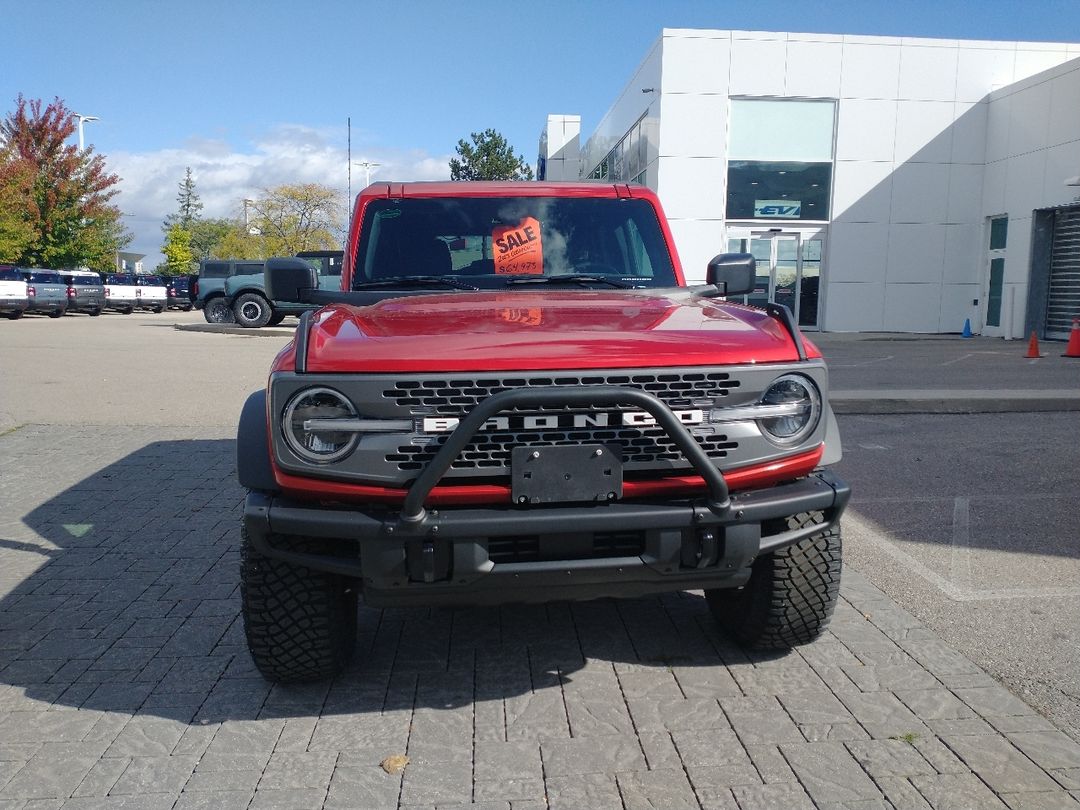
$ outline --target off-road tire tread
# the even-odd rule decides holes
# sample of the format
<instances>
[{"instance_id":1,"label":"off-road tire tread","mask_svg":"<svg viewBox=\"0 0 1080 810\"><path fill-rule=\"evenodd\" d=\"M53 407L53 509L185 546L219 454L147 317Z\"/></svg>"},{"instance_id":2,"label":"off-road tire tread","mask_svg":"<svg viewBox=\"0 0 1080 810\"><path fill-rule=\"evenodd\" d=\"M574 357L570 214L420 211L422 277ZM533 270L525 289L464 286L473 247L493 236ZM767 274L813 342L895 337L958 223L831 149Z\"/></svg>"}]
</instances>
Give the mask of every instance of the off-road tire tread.
<instances>
[{"instance_id":1,"label":"off-road tire tread","mask_svg":"<svg viewBox=\"0 0 1080 810\"><path fill-rule=\"evenodd\" d=\"M218 296L207 301L204 310L204 318L206 322L211 324L226 325L235 323L235 316L232 309L227 305L222 297Z\"/></svg>"},{"instance_id":2,"label":"off-road tire tread","mask_svg":"<svg viewBox=\"0 0 1080 810\"><path fill-rule=\"evenodd\" d=\"M241 597L246 639L253 660L260 672L269 680L284 683L309 682L329 677L340 671L352 656L357 638L357 595L352 581L346 577L322 572L268 558L257 551L242 527L241 574ZM318 539L278 536L273 537L273 546L296 551L320 551Z\"/></svg>"},{"instance_id":3,"label":"off-road tire tread","mask_svg":"<svg viewBox=\"0 0 1080 810\"><path fill-rule=\"evenodd\" d=\"M719 624L745 646L756 649L786 649L813 641L824 631L830 621L838 598L841 574L842 542L839 527L812 536L790 546L760 557L755 561L750 582L740 590L714 590L705 592L710 606ZM799 513L787 519L789 529L800 528L822 520L821 512Z\"/></svg>"},{"instance_id":4,"label":"off-road tire tread","mask_svg":"<svg viewBox=\"0 0 1080 810\"><path fill-rule=\"evenodd\" d=\"M271 305L265 298L257 293L245 293L236 299L233 308L234 321L243 328L260 328L267 325L272 318L274 313ZM248 319L243 314L243 306L249 302L256 302L260 307L260 314L258 318Z\"/></svg>"}]
</instances>

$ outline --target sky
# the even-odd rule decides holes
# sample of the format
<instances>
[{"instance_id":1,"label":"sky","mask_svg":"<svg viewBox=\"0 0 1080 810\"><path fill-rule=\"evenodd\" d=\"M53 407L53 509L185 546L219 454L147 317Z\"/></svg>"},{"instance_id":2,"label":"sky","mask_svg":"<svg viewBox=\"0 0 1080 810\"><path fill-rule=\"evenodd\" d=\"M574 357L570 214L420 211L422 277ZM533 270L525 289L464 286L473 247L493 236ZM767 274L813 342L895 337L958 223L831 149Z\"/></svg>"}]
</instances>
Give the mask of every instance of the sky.
<instances>
[{"instance_id":1,"label":"sky","mask_svg":"<svg viewBox=\"0 0 1080 810\"><path fill-rule=\"evenodd\" d=\"M1002 40L1080 41L1080 0L656 0L548 0L533 4L471 0L467 2L334 0L0 0L4 47L0 70L0 116L12 112L18 93L30 99L60 97L73 111L101 119L85 124L85 140L122 179L117 202L134 237L129 250L145 254L148 269L160 262L161 220L175 210L178 185L190 165L206 216L239 216L243 199L280 184L319 182L347 192L349 118L352 162L373 161L372 180L444 180L458 140L490 127L497 130L532 164L547 114L581 114L583 138L590 134L664 28L710 28ZM364 184L364 169L353 165L352 194Z\"/></svg>"}]
</instances>

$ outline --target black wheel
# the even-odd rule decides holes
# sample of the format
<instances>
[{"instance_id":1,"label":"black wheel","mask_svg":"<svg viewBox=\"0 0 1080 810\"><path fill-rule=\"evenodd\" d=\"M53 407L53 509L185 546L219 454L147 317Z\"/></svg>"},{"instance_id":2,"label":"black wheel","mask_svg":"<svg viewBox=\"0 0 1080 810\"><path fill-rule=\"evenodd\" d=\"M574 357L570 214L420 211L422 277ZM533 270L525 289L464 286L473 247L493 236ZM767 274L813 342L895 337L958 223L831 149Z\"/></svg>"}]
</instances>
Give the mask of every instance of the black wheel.
<instances>
[{"instance_id":1,"label":"black wheel","mask_svg":"<svg viewBox=\"0 0 1080 810\"><path fill-rule=\"evenodd\" d=\"M257 293L244 293L237 298L233 306L233 310L237 324L247 328L258 328L268 324L273 314L272 308L267 300Z\"/></svg>"},{"instance_id":2,"label":"black wheel","mask_svg":"<svg viewBox=\"0 0 1080 810\"><path fill-rule=\"evenodd\" d=\"M279 325L283 321L286 316L285 314L278 312L274 312L271 316L267 324L269 326L274 326Z\"/></svg>"},{"instance_id":3,"label":"black wheel","mask_svg":"<svg viewBox=\"0 0 1080 810\"><path fill-rule=\"evenodd\" d=\"M49 312L49 318L59 318L63 316L66 312L66 307L53 310Z\"/></svg>"},{"instance_id":4,"label":"black wheel","mask_svg":"<svg viewBox=\"0 0 1080 810\"><path fill-rule=\"evenodd\" d=\"M15 310L7 313L7 317L11 320L15 320L20 319L23 315L24 310Z\"/></svg>"},{"instance_id":5,"label":"black wheel","mask_svg":"<svg viewBox=\"0 0 1080 810\"><path fill-rule=\"evenodd\" d=\"M236 322L233 313L223 298L218 297L206 302L204 310L204 317L207 322L213 324L230 324Z\"/></svg>"},{"instance_id":6,"label":"black wheel","mask_svg":"<svg viewBox=\"0 0 1080 810\"><path fill-rule=\"evenodd\" d=\"M278 682L306 682L333 676L347 663L355 647L357 632L357 596L353 580L342 576L320 572L265 557L255 549L246 532L242 529L241 584L242 612L249 651L258 669L267 679ZM313 551L318 549L319 539L275 535L274 545L294 551Z\"/></svg>"},{"instance_id":7,"label":"black wheel","mask_svg":"<svg viewBox=\"0 0 1080 810\"><path fill-rule=\"evenodd\" d=\"M157 307L152 307L152 312L155 314L160 314L166 308L163 306L155 306Z\"/></svg>"},{"instance_id":8,"label":"black wheel","mask_svg":"<svg viewBox=\"0 0 1080 810\"><path fill-rule=\"evenodd\" d=\"M134 309L134 307L126 307L126 308L119 310L123 315L129 315L133 313Z\"/></svg>"},{"instance_id":9,"label":"black wheel","mask_svg":"<svg viewBox=\"0 0 1080 810\"><path fill-rule=\"evenodd\" d=\"M96 317L100 316L102 312L102 308L96 308L89 310L88 314L92 317Z\"/></svg>"},{"instance_id":10,"label":"black wheel","mask_svg":"<svg viewBox=\"0 0 1080 810\"><path fill-rule=\"evenodd\" d=\"M841 573L841 534L838 528L819 533L793 545L760 557L754 563L750 581L743 588L707 590L705 594L714 617L725 630L746 646L761 649L785 649L812 641L820 635L830 621L838 597ZM821 512L798 514L787 519L787 528L800 528L822 520Z\"/></svg>"}]
</instances>

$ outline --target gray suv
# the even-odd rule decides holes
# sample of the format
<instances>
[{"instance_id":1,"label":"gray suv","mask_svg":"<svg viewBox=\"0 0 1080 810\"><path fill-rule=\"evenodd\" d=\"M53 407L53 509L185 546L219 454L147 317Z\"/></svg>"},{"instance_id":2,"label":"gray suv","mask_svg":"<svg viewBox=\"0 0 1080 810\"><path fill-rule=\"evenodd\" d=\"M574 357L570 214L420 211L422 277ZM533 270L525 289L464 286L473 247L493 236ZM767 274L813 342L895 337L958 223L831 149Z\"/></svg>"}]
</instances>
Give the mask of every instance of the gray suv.
<instances>
[{"instance_id":1,"label":"gray suv","mask_svg":"<svg viewBox=\"0 0 1080 810\"><path fill-rule=\"evenodd\" d=\"M99 316L105 308L106 300L104 282L99 274L91 271L65 271L61 270L60 277L67 286L67 312L84 312L94 317Z\"/></svg>"},{"instance_id":2,"label":"gray suv","mask_svg":"<svg viewBox=\"0 0 1080 810\"><path fill-rule=\"evenodd\" d=\"M67 286L56 271L52 270L32 268L20 268L23 277L26 281L29 301L27 312L47 312L50 317L58 318L64 315L68 307Z\"/></svg>"}]
</instances>

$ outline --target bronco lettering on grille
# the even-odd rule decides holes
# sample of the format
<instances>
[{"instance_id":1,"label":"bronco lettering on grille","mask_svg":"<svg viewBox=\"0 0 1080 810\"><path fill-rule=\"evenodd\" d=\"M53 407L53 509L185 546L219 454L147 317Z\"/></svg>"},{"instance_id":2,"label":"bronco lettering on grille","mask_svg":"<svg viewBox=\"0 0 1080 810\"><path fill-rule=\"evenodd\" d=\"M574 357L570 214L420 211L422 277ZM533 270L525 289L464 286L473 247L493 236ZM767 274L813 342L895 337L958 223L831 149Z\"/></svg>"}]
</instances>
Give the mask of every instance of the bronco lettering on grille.
<instances>
[{"instance_id":1,"label":"bronco lettering on grille","mask_svg":"<svg viewBox=\"0 0 1080 810\"><path fill-rule=\"evenodd\" d=\"M548 413L542 414L498 416L487 420L479 429L486 431L552 430L567 428L584 428L618 426L631 427L647 427L656 425L656 419L644 411L617 411L613 412L574 413ZM461 418L447 417L428 417L423 419L422 427L424 433L443 433L453 431L459 424ZM704 410L699 409L673 411L674 415L685 425L698 425L706 422Z\"/></svg>"}]
</instances>

